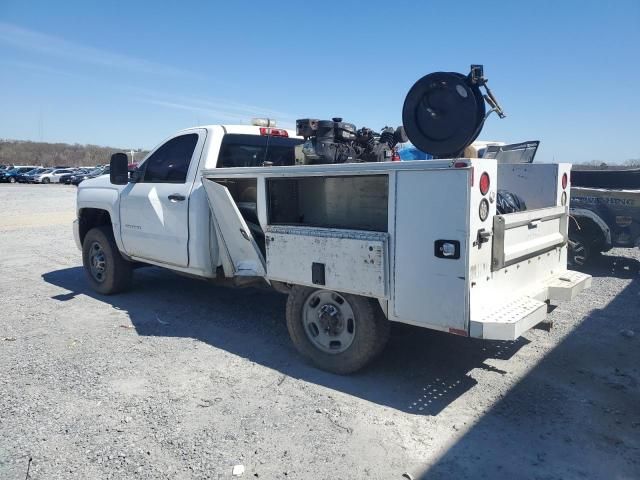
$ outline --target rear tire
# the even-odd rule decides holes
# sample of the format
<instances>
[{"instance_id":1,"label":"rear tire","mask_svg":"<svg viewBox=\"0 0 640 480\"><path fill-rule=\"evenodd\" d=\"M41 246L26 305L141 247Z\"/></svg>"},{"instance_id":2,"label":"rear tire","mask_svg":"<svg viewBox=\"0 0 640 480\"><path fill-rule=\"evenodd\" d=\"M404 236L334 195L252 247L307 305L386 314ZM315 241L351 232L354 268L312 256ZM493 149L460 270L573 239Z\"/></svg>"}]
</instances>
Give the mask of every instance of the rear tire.
<instances>
[{"instance_id":1,"label":"rear tire","mask_svg":"<svg viewBox=\"0 0 640 480\"><path fill-rule=\"evenodd\" d=\"M579 268L585 266L591 259L593 254L592 251L592 246L586 237L580 234L572 234L568 243L568 266L575 268Z\"/></svg>"},{"instance_id":2,"label":"rear tire","mask_svg":"<svg viewBox=\"0 0 640 480\"><path fill-rule=\"evenodd\" d=\"M85 236L82 250L83 264L88 281L92 289L101 294L108 295L120 292L128 288L130 284L132 275L132 264L122 257L116 245L111 226L107 225L91 229Z\"/></svg>"},{"instance_id":3,"label":"rear tire","mask_svg":"<svg viewBox=\"0 0 640 480\"><path fill-rule=\"evenodd\" d=\"M376 301L370 298L321 289L299 286L294 286L289 294L286 311L287 326L294 345L298 351L320 369L342 375L352 373L362 368L375 358L384 349L389 337L390 325Z\"/></svg>"},{"instance_id":4,"label":"rear tire","mask_svg":"<svg viewBox=\"0 0 640 480\"><path fill-rule=\"evenodd\" d=\"M16 179L13 177L11 177L9 181L11 182L9 183L16 183Z\"/></svg>"},{"instance_id":5,"label":"rear tire","mask_svg":"<svg viewBox=\"0 0 640 480\"><path fill-rule=\"evenodd\" d=\"M44 184L48 184L50 183L50 179L47 177L46 177L42 179L42 183Z\"/></svg>"}]
</instances>

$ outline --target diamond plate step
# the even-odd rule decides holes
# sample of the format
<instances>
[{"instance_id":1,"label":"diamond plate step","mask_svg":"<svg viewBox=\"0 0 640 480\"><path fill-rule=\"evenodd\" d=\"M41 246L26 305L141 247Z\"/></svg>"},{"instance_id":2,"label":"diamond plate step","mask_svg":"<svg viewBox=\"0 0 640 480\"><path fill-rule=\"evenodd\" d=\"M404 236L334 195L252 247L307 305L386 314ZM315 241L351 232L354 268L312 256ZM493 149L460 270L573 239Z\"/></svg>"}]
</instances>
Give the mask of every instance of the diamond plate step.
<instances>
[{"instance_id":1,"label":"diamond plate step","mask_svg":"<svg viewBox=\"0 0 640 480\"><path fill-rule=\"evenodd\" d=\"M527 297L522 297L505 304L499 308L488 313L479 319L471 321L471 336L485 339L504 340L515 340L523 333L532 327L545 319L547 312L547 304L538 300Z\"/></svg>"},{"instance_id":2,"label":"diamond plate step","mask_svg":"<svg viewBox=\"0 0 640 480\"><path fill-rule=\"evenodd\" d=\"M568 270L550 280L547 284L548 290L548 298L552 301L570 301L583 290L591 286L591 276L587 274L575 271Z\"/></svg>"}]
</instances>

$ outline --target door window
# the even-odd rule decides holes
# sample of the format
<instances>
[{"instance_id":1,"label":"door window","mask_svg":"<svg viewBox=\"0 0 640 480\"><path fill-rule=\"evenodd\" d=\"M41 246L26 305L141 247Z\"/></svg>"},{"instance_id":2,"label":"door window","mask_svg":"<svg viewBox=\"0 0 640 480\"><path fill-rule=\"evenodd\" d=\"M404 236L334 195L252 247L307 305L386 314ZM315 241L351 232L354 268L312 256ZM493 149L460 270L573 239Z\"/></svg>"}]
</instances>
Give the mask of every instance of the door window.
<instances>
[{"instance_id":1,"label":"door window","mask_svg":"<svg viewBox=\"0 0 640 480\"><path fill-rule=\"evenodd\" d=\"M198 139L198 134L193 133L176 137L168 141L155 151L144 163L144 172L143 183L185 183L188 170Z\"/></svg>"}]
</instances>

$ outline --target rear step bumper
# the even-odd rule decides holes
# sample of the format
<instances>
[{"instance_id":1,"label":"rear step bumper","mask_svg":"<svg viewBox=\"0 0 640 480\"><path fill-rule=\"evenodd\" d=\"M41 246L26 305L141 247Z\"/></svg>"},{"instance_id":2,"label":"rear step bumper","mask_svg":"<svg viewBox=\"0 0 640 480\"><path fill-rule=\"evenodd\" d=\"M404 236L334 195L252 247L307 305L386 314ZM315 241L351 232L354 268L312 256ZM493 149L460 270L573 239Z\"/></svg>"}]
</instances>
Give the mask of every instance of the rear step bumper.
<instances>
[{"instance_id":1,"label":"rear step bumper","mask_svg":"<svg viewBox=\"0 0 640 480\"><path fill-rule=\"evenodd\" d=\"M521 297L502 305L477 319L472 319L470 323L470 337L498 340L515 340L525 332L545 319L547 312L547 305L545 301L570 301L583 290L591 286L591 276L583 273L572 271L566 271L553 277L544 283L542 290L535 295Z\"/></svg>"}]
</instances>

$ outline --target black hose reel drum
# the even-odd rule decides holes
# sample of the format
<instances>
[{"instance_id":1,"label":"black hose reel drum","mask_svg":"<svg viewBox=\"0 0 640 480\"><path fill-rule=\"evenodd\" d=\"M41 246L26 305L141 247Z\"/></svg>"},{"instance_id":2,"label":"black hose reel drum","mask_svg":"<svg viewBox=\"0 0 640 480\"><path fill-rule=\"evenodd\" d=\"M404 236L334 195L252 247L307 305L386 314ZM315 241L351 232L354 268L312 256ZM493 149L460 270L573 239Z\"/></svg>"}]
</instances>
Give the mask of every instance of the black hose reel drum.
<instances>
[{"instance_id":1,"label":"black hose reel drum","mask_svg":"<svg viewBox=\"0 0 640 480\"><path fill-rule=\"evenodd\" d=\"M466 75L454 72L437 72L426 75L415 83L405 98L402 115L403 125L410 141L417 148L438 158L452 158L459 157L467 147L477 138L488 115L495 111L503 119L505 114L486 84L482 65L472 65L470 73ZM487 114L485 102L492 108ZM485 89L485 94L481 92L481 87Z\"/></svg>"}]
</instances>

